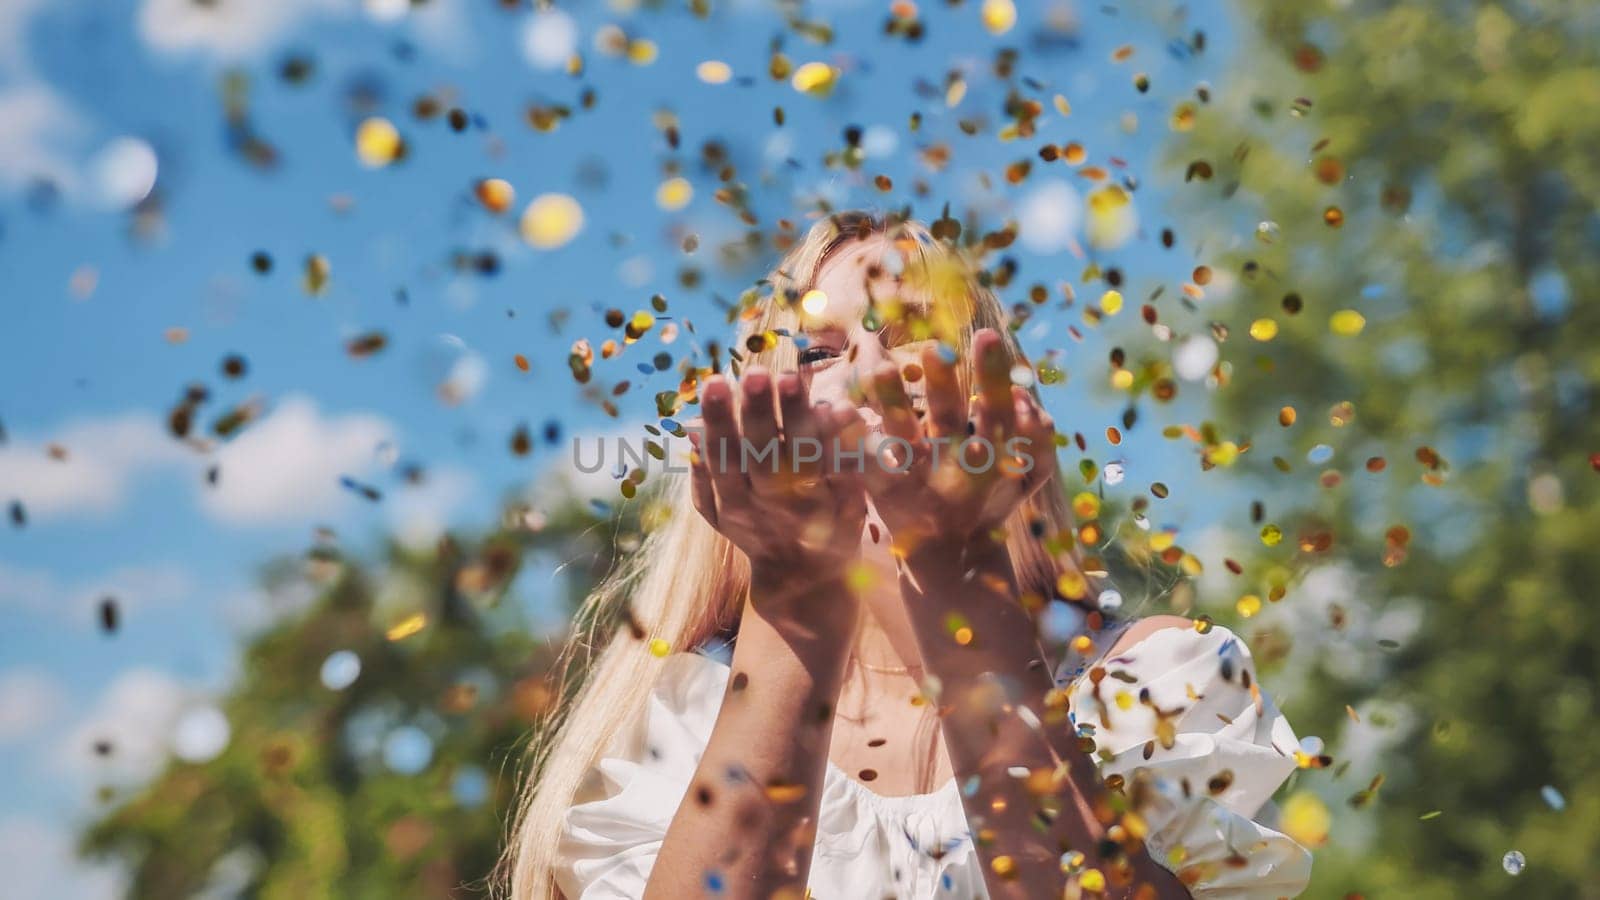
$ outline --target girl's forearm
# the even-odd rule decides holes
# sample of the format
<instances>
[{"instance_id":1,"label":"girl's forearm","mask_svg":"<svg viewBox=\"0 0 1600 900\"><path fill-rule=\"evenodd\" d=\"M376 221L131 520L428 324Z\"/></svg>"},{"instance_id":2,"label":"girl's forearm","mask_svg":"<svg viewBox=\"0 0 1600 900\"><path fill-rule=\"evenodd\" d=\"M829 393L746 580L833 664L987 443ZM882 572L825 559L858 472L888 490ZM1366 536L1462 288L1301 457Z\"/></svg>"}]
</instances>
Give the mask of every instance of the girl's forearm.
<instances>
[{"instance_id":1,"label":"girl's forearm","mask_svg":"<svg viewBox=\"0 0 1600 900\"><path fill-rule=\"evenodd\" d=\"M1090 806L1106 794L1093 760L1079 749L1070 725L1045 723L1053 675L1039 648L1035 623L1022 605L1005 545L982 539L968 542L927 542L910 551L901 586L927 670L939 679L942 731L958 778L980 777L978 790L962 794L975 833L992 840L978 842L989 890L994 897L1059 896L1066 878L1060 866L1063 853L1072 849L1084 853L1086 867L1098 867L1104 826L1096 820ZM1140 848L1131 857L1135 886L1143 882L1156 891L1140 897L1188 898L1180 882ZM1106 870L1108 896L1131 895L1131 886L1117 887L1113 873ZM1054 815L1039 815L1048 794L1060 802ZM1021 766L1034 774L1019 778Z\"/></svg>"},{"instance_id":2,"label":"girl's forearm","mask_svg":"<svg viewBox=\"0 0 1600 900\"><path fill-rule=\"evenodd\" d=\"M834 706L843 676L856 607L843 599L848 589L841 579L757 568L753 574L752 595L744 609L732 663L732 675L713 732L689 788L672 821L647 886L646 898L700 896L720 881L726 896L766 898L787 887L799 898L805 890L831 736Z\"/></svg>"}]
</instances>

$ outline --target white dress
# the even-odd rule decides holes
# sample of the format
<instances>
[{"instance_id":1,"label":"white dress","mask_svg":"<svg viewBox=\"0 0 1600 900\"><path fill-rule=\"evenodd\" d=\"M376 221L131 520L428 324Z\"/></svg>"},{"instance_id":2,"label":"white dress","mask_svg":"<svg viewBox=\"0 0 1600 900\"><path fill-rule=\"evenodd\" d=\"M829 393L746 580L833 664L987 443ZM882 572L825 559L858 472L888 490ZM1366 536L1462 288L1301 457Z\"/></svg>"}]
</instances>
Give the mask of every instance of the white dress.
<instances>
[{"instance_id":1,"label":"white dress","mask_svg":"<svg viewBox=\"0 0 1600 900\"><path fill-rule=\"evenodd\" d=\"M1214 627L1206 634L1179 628L1158 629L1117 656L1095 663L1107 671L1097 693L1083 665L1073 672L1072 711L1078 726L1093 725L1096 744L1114 755L1100 767L1104 776L1143 767L1158 778L1158 801L1146 810L1148 851L1159 864L1187 872L1194 898L1266 900L1297 895L1309 881L1311 854L1291 839L1252 819L1295 768L1296 738L1288 722L1254 682L1253 666L1246 646L1224 627ZM556 881L568 900L604 900L641 897L659 849L710 737L731 672L726 665L700 653L675 653L666 659L643 716L619 733L570 807L564 823ZM829 761L826 772L808 886L815 900L987 898L980 860L973 848L956 779L931 794L891 797L877 795ZM1157 740L1155 707L1163 711L1177 732L1169 750ZM1207 788L1214 776L1231 771L1231 783L1215 795Z\"/></svg>"}]
</instances>

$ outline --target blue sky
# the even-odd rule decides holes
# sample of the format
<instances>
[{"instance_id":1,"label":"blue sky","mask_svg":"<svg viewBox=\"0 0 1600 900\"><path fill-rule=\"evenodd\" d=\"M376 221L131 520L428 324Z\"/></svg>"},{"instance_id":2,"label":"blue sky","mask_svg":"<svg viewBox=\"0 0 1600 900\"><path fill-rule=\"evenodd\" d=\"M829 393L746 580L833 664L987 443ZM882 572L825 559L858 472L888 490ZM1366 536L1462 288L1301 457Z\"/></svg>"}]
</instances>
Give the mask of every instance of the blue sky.
<instances>
[{"instance_id":1,"label":"blue sky","mask_svg":"<svg viewBox=\"0 0 1600 900\"><path fill-rule=\"evenodd\" d=\"M676 385L671 372L644 378L633 366L661 348L681 356L689 340L663 348L654 336L596 370L606 384L631 377L620 422L583 400L565 365L572 340L605 337L604 309L640 310L657 291L705 337L724 335L712 294L732 299L762 273L718 269L714 247L743 233L698 162L703 141L725 142L765 229L828 202L902 206L931 221L945 204L1024 221L1020 284L1078 282L1090 259L1130 272L1129 309L1101 332L1055 303L1021 332L1031 354L1062 347L1070 383L1045 394L1057 421L1088 436L1096 460L1123 459L1135 490L1159 479L1175 487L1155 524L1198 528L1235 499L1195 481L1192 455L1159 437L1159 425L1197 418L1189 400L1148 419L1114 455L1100 436L1122 407L1099 383L1109 349L1139 333L1136 305L1159 283L1175 289L1195 262L1193 242L1162 250L1165 192L1182 175L1157 164L1172 107L1219 74L1233 38L1221 6L1188 3L1186 20L1156 4L1023 4L1017 27L998 37L982 28L978 4L921 3L929 37L915 47L881 36L887 3L839 1L809 5L807 16L833 24L838 40L825 48L788 31L774 5L742 0L699 22L673 2L661 13L592 2L567 9L587 68L581 79L534 65L523 50L533 13L440 0L409 14L387 2L277 0L235 4L208 19L185 0L109 4L72 0L6 0L0 17L0 427L0 506L22 503L26 526L0 525L0 791L0 845L22 895L103 894L116 878L69 862L70 827L92 811L95 785L138 777L165 753L174 717L226 685L240 636L272 610L257 581L263 563L305 551L320 526L358 553L390 530L426 540L442 527L482 525L541 472L567 466L566 444L519 459L506 450L514 427L559 422L564 440L650 421L653 393ZM1074 220L1089 182L1033 156L1041 142L1082 141L1095 165L1117 157L1138 180L1139 234L1112 252L1062 249L1082 232L1043 224L1066 196ZM999 47L1021 47L1019 72L1072 102L1068 118L1047 110L1035 139L1002 144L992 133L1005 94L990 67ZM131 237L133 216L108 199L102 169L121 138L154 152L161 223L154 238ZM172 439L164 420L189 383L211 389L197 426L247 400L261 403L261 418L208 454ZM571 193L585 208L585 228L560 250L536 250L518 238L516 211L544 192ZM356 159L351 87L361 83L407 138L404 162L373 170ZM229 145L220 84L231 67L249 76L249 122L280 154L274 171L254 169ZM845 70L837 92L821 100L766 77L769 42L779 35L794 62L829 61ZM659 46L656 61L643 67L595 51L595 32L613 23ZM475 119L464 134L409 114L422 94L449 95ZM873 154L859 174L822 167L851 124L865 128ZM518 190L514 213L495 218L470 199L474 180L503 177ZM663 212L654 194L675 159L696 188L686 209ZM971 88L957 108L917 94L919 78L940 86L950 70L964 71ZM535 133L522 118L529 102L570 104L575 113L551 133ZM331 282L320 297L300 289L301 266L311 252L330 260ZM453 254L494 251L501 265L492 277L455 271ZM107 594L122 603L124 625L114 637L97 631L94 607ZM453 372L479 385L465 403L441 404L436 387ZM532 578L520 598L548 625L554 593ZM314 76L294 87L276 74L291 53L314 59ZM918 162L919 145L948 141L953 162L937 174ZM389 338L382 353L353 360L344 343L374 330ZM1205 321L1170 302L1163 315L1179 335L1205 332ZM115 763L94 760L87 744L106 733L130 749ZM651 120L662 109L677 115L683 146L673 153ZM1041 50L1032 39L1062 9L1078 23ZM736 81L708 86L694 72L708 58L729 63ZM1005 164L1033 157L1034 175L1015 187L998 178ZM1203 27L1209 50L1198 58L1171 47ZM680 266L701 264L707 282L691 291L677 285ZM992 124L979 138L962 135L956 121L981 113ZM382 490L376 504L339 485L344 475ZM232 353L247 360L244 378L223 379L220 364ZM424 486L406 486L400 467L422 465ZM870 176L893 177L895 193L879 195ZM275 263L265 276L250 268L257 251ZM928 200L909 194L918 176L933 188ZM701 238L693 258L679 247L686 232ZM1134 72L1152 76L1148 95L1133 89ZM586 86L597 93L593 110L577 108ZM1110 59L1120 45L1135 48L1127 63ZM602 188L579 180L598 166Z\"/></svg>"}]
</instances>

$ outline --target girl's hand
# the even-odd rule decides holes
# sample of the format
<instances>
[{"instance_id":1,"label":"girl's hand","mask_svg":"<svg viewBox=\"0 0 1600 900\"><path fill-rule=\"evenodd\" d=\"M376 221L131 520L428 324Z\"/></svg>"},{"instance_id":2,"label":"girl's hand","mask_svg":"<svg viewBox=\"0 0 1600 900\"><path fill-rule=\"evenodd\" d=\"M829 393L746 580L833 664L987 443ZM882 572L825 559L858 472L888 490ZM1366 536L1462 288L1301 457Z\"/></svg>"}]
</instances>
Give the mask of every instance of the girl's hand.
<instances>
[{"instance_id":1,"label":"girl's hand","mask_svg":"<svg viewBox=\"0 0 1600 900\"><path fill-rule=\"evenodd\" d=\"M692 479L694 505L707 522L748 555L757 578L802 575L813 580L837 577L859 554L865 511L865 495L858 466L837 464L834 449L859 447L866 430L857 410L810 403L798 373L786 373L774 379L766 370L753 366L745 370L737 410L734 391L722 376L709 377L701 388L704 435L690 431Z\"/></svg>"},{"instance_id":2,"label":"girl's hand","mask_svg":"<svg viewBox=\"0 0 1600 900\"><path fill-rule=\"evenodd\" d=\"M1001 338L992 328L975 333L972 348L978 362L977 395L969 402L962 394L953 365L936 347L923 351L922 364L926 417L919 422L898 367L888 362L874 372L870 399L883 420L884 442L879 445L880 459L868 459L865 482L874 505L900 549L907 551L926 540L964 544L998 526L1054 474L1056 464L1054 423L1026 389L1012 385ZM899 438L912 448L907 460L905 445L890 439Z\"/></svg>"}]
</instances>

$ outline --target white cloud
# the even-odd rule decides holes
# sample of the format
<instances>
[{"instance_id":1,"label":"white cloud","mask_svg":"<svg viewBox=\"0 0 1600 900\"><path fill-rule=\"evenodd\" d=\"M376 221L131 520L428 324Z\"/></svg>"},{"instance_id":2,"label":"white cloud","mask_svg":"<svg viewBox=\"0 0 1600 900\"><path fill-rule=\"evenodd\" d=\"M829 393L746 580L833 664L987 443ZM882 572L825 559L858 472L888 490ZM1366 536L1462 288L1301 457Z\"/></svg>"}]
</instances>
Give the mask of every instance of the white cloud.
<instances>
[{"instance_id":1,"label":"white cloud","mask_svg":"<svg viewBox=\"0 0 1600 900\"><path fill-rule=\"evenodd\" d=\"M63 897L71 897L77 900L96 900L120 896L123 879L116 866L89 863L76 858L74 837L67 829L36 818L13 816L0 821L0 870L5 873L6 896L12 900L52 900Z\"/></svg>"},{"instance_id":2,"label":"white cloud","mask_svg":"<svg viewBox=\"0 0 1600 900\"><path fill-rule=\"evenodd\" d=\"M341 475L360 479L379 463L379 446L392 438L392 428L386 420L368 413L326 418L320 415L313 401L303 396L292 396L278 405L266 418L250 426L218 451L219 484L202 492L201 506L209 515L231 524L305 523L316 518L331 516L357 498L340 483Z\"/></svg>"},{"instance_id":3,"label":"white cloud","mask_svg":"<svg viewBox=\"0 0 1600 900\"><path fill-rule=\"evenodd\" d=\"M50 726L67 706L67 691L55 677L44 671L33 667L20 667L0 674L0 745L15 743L31 736Z\"/></svg>"},{"instance_id":4,"label":"white cloud","mask_svg":"<svg viewBox=\"0 0 1600 900\"><path fill-rule=\"evenodd\" d=\"M158 51L179 53L191 51L202 51L226 60L246 58L270 47L286 36L308 15L348 12L353 5L347 0L239 0L235 2L197 3L192 0L145 0L139 10L138 27L141 38Z\"/></svg>"},{"instance_id":5,"label":"white cloud","mask_svg":"<svg viewBox=\"0 0 1600 900\"><path fill-rule=\"evenodd\" d=\"M0 187L18 189L42 178L54 181L65 194L75 193L81 180L70 157L87 132L87 123L75 109L35 73L26 45L26 34L35 14L45 7L45 0L6 0L0 3L0 123Z\"/></svg>"},{"instance_id":6,"label":"white cloud","mask_svg":"<svg viewBox=\"0 0 1600 900\"><path fill-rule=\"evenodd\" d=\"M64 616L72 628L86 629L96 627L100 600L112 596L124 621L151 609L174 605L191 594L194 584L187 570L176 564L151 564L123 567L102 575L65 583L50 572L13 566L0 561L0 610L16 610L34 614Z\"/></svg>"},{"instance_id":7,"label":"white cloud","mask_svg":"<svg viewBox=\"0 0 1600 900\"><path fill-rule=\"evenodd\" d=\"M84 421L67 426L49 443L66 450L65 459L52 459L45 442L14 442L0 447L0 497L22 500L31 520L88 514L103 516L120 508L133 477L150 466L182 464L196 457L164 432L152 415L130 414L106 419Z\"/></svg>"},{"instance_id":8,"label":"white cloud","mask_svg":"<svg viewBox=\"0 0 1600 900\"><path fill-rule=\"evenodd\" d=\"M105 690L88 713L71 727L60 746L55 749L47 765L59 774L84 782L125 784L143 782L156 774L167 759L174 726L190 700L189 692L168 674L144 667L124 670ZM103 756L97 749L102 743L110 749Z\"/></svg>"},{"instance_id":9,"label":"white cloud","mask_svg":"<svg viewBox=\"0 0 1600 900\"><path fill-rule=\"evenodd\" d=\"M470 497L476 488L476 480L468 471L458 468L435 468L428 471L426 481L419 486L403 488L391 494L389 513L398 540L408 546L416 548L432 546L446 530L451 513Z\"/></svg>"},{"instance_id":10,"label":"white cloud","mask_svg":"<svg viewBox=\"0 0 1600 900\"><path fill-rule=\"evenodd\" d=\"M242 0L205 4L189 0L144 0L138 15L138 32L147 45L160 52L172 54L200 53L224 62L251 58L280 44L310 19L321 17L347 18L363 8L369 20L379 26L405 24L409 34L445 55L458 55L470 48L470 36L463 17L463 3L437 0L422 7L412 7L408 0L367 0L360 4L347 0Z\"/></svg>"},{"instance_id":11,"label":"white cloud","mask_svg":"<svg viewBox=\"0 0 1600 900\"><path fill-rule=\"evenodd\" d=\"M1075 237L1081 227L1083 200L1078 191L1065 181L1053 178L1035 187L1022 202L1018 211L1020 219L1020 238L1024 245L1035 253L1050 254L1072 249L1075 245Z\"/></svg>"}]
</instances>

